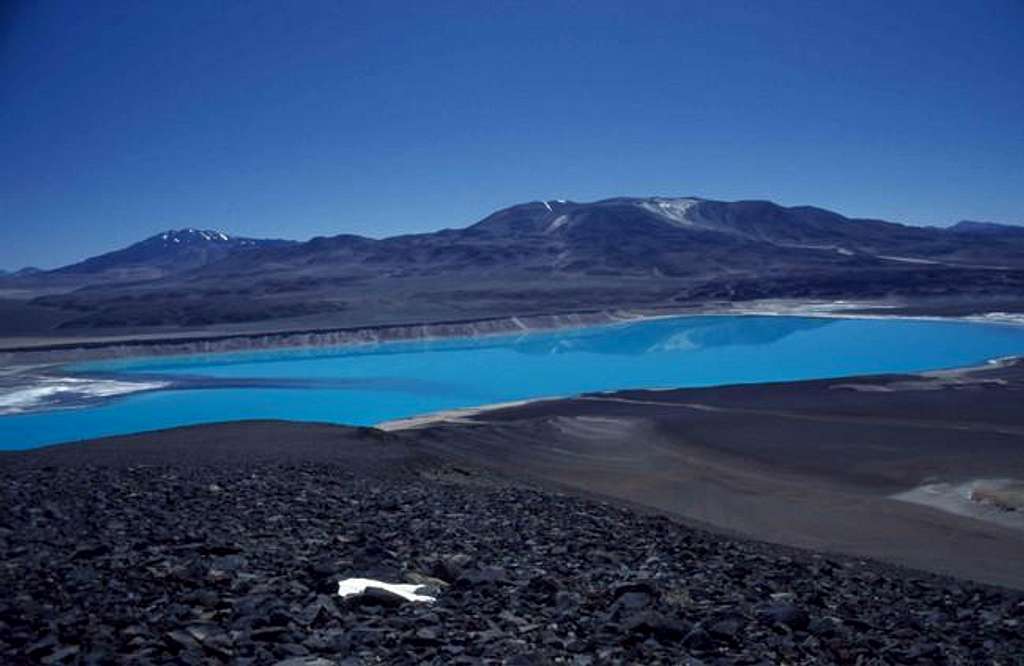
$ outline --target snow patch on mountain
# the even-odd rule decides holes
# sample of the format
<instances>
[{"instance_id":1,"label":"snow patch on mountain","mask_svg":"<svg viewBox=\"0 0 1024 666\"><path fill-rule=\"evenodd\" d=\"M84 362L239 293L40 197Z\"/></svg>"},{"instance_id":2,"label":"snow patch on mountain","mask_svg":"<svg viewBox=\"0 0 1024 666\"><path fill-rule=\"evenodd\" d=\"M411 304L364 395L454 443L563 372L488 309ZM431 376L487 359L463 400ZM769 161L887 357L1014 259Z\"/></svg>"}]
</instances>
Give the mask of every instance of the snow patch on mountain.
<instances>
[{"instance_id":1,"label":"snow patch on mountain","mask_svg":"<svg viewBox=\"0 0 1024 666\"><path fill-rule=\"evenodd\" d=\"M665 219L677 226L695 226L695 222L690 211L701 201L690 198L678 198L676 199L655 199L639 202L640 207Z\"/></svg>"},{"instance_id":2,"label":"snow patch on mountain","mask_svg":"<svg viewBox=\"0 0 1024 666\"><path fill-rule=\"evenodd\" d=\"M223 232L216 230L203 230L191 228L176 230L169 230L159 235L159 239L165 242L178 243L200 242L200 241L221 243L230 241L231 237Z\"/></svg>"},{"instance_id":3,"label":"snow patch on mountain","mask_svg":"<svg viewBox=\"0 0 1024 666\"><path fill-rule=\"evenodd\" d=\"M549 224L545 230L546 233L550 233L555 231L563 226L569 222L569 215L564 214L557 217Z\"/></svg>"}]
</instances>

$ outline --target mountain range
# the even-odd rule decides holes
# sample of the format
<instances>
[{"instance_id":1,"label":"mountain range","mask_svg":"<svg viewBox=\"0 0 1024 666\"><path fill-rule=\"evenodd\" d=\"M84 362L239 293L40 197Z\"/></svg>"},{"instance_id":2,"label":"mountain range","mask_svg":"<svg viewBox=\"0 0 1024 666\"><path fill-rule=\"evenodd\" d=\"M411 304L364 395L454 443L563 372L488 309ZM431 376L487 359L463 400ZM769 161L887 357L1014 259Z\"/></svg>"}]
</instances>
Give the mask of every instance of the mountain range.
<instances>
[{"instance_id":1,"label":"mountain range","mask_svg":"<svg viewBox=\"0 0 1024 666\"><path fill-rule=\"evenodd\" d=\"M302 242L234 237L219 231L191 229L164 232L128 247L61 268L27 275L0 277L0 290L34 313L45 328L64 332L188 327L263 322L315 325L375 324L619 307L657 307L717 300L738 301L762 298L995 298L1019 296L1024 285L1024 228L965 220L949 228L917 227L870 219L852 219L818 207L785 207L766 201L725 202L689 197L622 198L586 203L558 200L530 202L503 209L468 227L377 239L345 234Z\"/></svg>"}]
</instances>

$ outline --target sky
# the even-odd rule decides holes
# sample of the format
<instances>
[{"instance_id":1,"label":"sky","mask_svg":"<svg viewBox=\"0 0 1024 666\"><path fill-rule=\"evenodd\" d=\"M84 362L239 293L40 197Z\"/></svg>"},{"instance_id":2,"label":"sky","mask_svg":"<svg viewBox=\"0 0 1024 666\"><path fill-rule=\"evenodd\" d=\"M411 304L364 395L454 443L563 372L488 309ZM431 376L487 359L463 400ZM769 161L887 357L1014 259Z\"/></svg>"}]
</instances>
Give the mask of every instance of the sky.
<instances>
[{"instance_id":1,"label":"sky","mask_svg":"<svg viewBox=\"0 0 1024 666\"><path fill-rule=\"evenodd\" d=\"M716 199L769 199L787 205L817 205L849 215L944 226L964 218L1024 224L1024 0L807 2L779 1L486 2L275 0L142 2L6 0L0 3L0 268L53 267L119 247L169 228L210 228L246 236L299 238L352 232L373 237L467 225L502 207L538 199L594 200L614 196L699 196Z\"/></svg>"}]
</instances>

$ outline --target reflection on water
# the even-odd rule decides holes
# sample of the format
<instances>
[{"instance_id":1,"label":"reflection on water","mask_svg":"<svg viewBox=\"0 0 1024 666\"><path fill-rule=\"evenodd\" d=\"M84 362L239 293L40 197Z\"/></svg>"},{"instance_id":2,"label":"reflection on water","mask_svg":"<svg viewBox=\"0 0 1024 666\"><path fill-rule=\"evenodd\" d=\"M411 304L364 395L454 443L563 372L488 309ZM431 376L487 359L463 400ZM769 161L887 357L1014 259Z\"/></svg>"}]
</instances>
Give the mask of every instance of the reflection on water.
<instances>
[{"instance_id":1,"label":"reflection on water","mask_svg":"<svg viewBox=\"0 0 1024 666\"><path fill-rule=\"evenodd\" d=\"M641 327L633 326L612 327L598 331L591 329L565 334L552 338L548 336L524 337L515 344L516 351L533 354L584 352L597 354L636 355L655 352L697 350L711 347L765 345L776 342L796 332L816 329L834 324L836 320L820 318L707 316L678 319L653 320Z\"/></svg>"},{"instance_id":2,"label":"reflection on water","mask_svg":"<svg viewBox=\"0 0 1024 666\"><path fill-rule=\"evenodd\" d=\"M20 413L0 417L0 448L23 448L70 440L200 423L244 419L282 419L368 425L438 411L535 398L624 389L705 386L719 384L779 381L889 372L907 372L975 364L991 358L1024 353L1024 327L944 322L816 319L803 317L706 316L684 317L577 330L509 336L392 343L343 348L240 353L81 364L64 369L67 374L15 386L5 375L6 390L20 392L9 397Z\"/></svg>"},{"instance_id":3,"label":"reflection on water","mask_svg":"<svg viewBox=\"0 0 1024 666\"><path fill-rule=\"evenodd\" d=\"M821 318L760 316L696 316L667 318L587 328L526 332L519 334L485 335L476 338L430 339L362 344L339 347L291 348L143 359L135 358L84 362L70 366L78 371L93 373L130 372L134 375L145 373L187 372L189 368L297 361L402 355L413 353L452 352L492 349L505 349L519 353L535 355L577 352L613 355L638 355L652 352L693 350L710 347L764 345L778 341L794 333L833 325L838 320Z\"/></svg>"}]
</instances>

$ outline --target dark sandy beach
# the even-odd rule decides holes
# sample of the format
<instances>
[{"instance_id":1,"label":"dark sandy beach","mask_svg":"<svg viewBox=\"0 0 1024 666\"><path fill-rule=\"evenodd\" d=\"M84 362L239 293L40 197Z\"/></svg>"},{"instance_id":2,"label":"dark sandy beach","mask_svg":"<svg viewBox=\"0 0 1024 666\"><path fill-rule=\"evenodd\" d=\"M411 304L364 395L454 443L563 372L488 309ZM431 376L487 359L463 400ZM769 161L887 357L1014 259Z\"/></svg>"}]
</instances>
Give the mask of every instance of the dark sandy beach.
<instances>
[{"instance_id":1,"label":"dark sandy beach","mask_svg":"<svg viewBox=\"0 0 1024 666\"><path fill-rule=\"evenodd\" d=\"M942 490L942 484L956 487L978 481L1024 479L1024 366L1019 361L976 369L914 376L887 376L669 391L632 391L526 404L402 431L418 448L453 459L564 488L619 499L730 532L777 543L873 558L996 584L1024 588L1024 513L981 504ZM935 487L916 496L930 505L894 498L922 486Z\"/></svg>"}]
</instances>

